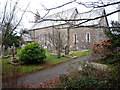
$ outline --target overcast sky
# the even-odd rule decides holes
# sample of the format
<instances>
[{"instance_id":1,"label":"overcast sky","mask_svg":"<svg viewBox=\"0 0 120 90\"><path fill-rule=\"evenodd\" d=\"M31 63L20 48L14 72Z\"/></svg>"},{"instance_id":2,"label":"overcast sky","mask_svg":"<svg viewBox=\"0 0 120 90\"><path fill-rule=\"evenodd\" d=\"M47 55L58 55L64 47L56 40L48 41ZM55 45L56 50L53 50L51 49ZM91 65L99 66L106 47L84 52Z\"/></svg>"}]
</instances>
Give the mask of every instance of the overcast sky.
<instances>
[{"instance_id":1,"label":"overcast sky","mask_svg":"<svg viewBox=\"0 0 120 90\"><path fill-rule=\"evenodd\" d=\"M38 11L39 12L41 17L45 15L47 12L46 13L45 8L49 8L47 9L51 8L61 5L68 2L73 1L71 0L19 0L19 8L22 10L24 10L29 3L29 6L27 10L27 11L31 11L35 13L36 13L37 9ZM87 8L81 5L75 4L77 3L71 3L73 4L69 4L61 8L50 11L49 15L55 13L65 10L75 7L78 9L78 12L83 12L88 11L92 8ZM29 23L33 21L34 21L34 14L30 13L31 12L26 12L25 14L22 22L24 23L21 25L25 28L30 28L30 24ZM118 7L115 5L113 6L112 6L105 8L107 13L116 9ZM112 20L116 20L118 19L118 15L117 13L113 15L108 17L109 22ZM76 0L79 1L84 2L88 2L95 1L93 2L99 1L100 3L100 0ZM4 3L6 0L1 0L0 1L0 8L3 7ZM116 1L120 1L118 0L101 0L105 3L109 2L107 1L111 2ZM20 11L17 15L19 16L17 16L18 18L21 14L21 13ZM7 0L9 2L12 0ZM17 0L13 0L11 1L15 1Z\"/></svg>"}]
</instances>

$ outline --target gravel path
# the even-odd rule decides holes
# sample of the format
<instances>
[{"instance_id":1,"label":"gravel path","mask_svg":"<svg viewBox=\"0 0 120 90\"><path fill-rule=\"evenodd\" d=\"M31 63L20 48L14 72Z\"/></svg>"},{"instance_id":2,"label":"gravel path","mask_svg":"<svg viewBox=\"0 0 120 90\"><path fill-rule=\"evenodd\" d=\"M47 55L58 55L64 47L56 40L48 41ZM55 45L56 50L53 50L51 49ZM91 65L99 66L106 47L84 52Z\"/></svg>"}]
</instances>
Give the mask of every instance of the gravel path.
<instances>
[{"instance_id":1,"label":"gravel path","mask_svg":"<svg viewBox=\"0 0 120 90\"><path fill-rule=\"evenodd\" d=\"M72 67L75 69L79 69L78 68L80 64L79 65L79 61L82 62L88 61L88 62L99 59L94 57L95 56L89 55L91 56L86 56L82 58L67 62L56 66L51 68L45 69L47 70L42 70L38 72L32 73L26 76L22 77L21 77L17 80L17 84L19 85L24 84L33 84L43 82L47 80L51 80L50 79L55 77L61 74L65 74L71 71L72 70L74 70L69 68Z\"/></svg>"}]
</instances>

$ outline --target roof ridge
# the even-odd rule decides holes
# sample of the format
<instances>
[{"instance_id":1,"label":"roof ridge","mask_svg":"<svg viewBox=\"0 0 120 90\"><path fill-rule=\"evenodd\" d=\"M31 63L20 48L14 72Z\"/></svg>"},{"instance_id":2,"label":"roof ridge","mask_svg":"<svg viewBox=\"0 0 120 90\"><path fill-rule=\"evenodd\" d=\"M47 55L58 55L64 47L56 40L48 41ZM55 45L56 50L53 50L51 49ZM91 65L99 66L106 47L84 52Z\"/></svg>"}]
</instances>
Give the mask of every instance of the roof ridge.
<instances>
[{"instance_id":1,"label":"roof ridge","mask_svg":"<svg viewBox=\"0 0 120 90\"><path fill-rule=\"evenodd\" d=\"M74 10L78 8L74 7L73 8L65 10L52 14L45 17L45 18L51 16L58 14L62 12L67 12L65 11L73 10L74 8Z\"/></svg>"}]
</instances>

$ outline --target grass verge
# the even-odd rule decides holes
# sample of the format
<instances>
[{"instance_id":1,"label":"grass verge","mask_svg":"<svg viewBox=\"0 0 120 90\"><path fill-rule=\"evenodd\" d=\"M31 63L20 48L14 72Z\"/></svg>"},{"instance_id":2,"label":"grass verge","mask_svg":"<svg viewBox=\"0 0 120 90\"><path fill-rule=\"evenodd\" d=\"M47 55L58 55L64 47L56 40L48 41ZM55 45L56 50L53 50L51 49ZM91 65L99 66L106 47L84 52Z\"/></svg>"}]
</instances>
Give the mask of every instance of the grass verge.
<instances>
[{"instance_id":1,"label":"grass verge","mask_svg":"<svg viewBox=\"0 0 120 90\"><path fill-rule=\"evenodd\" d=\"M44 67L37 65L39 66L35 65L19 65L15 66L11 64L7 63L10 61L10 58L5 58L7 59L3 59L2 62L2 76L3 80L14 78L15 78L21 75L32 72L38 70L45 68Z\"/></svg>"}]
</instances>

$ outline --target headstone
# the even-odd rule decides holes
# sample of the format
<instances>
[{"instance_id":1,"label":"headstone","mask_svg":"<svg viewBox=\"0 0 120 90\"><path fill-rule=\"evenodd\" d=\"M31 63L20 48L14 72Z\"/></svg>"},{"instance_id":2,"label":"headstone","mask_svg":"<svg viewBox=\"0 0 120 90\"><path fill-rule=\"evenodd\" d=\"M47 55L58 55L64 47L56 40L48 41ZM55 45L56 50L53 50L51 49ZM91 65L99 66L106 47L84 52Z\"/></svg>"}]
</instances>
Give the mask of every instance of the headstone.
<instances>
[{"instance_id":1,"label":"headstone","mask_svg":"<svg viewBox=\"0 0 120 90\"><path fill-rule=\"evenodd\" d=\"M2 56L4 56L5 48L4 44L2 47Z\"/></svg>"},{"instance_id":2,"label":"headstone","mask_svg":"<svg viewBox=\"0 0 120 90\"><path fill-rule=\"evenodd\" d=\"M51 53L52 51L51 46L52 45L48 44L47 48Z\"/></svg>"},{"instance_id":3,"label":"headstone","mask_svg":"<svg viewBox=\"0 0 120 90\"><path fill-rule=\"evenodd\" d=\"M68 55L69 53L69 47L67 46L65 46L65 55Z\"/></svg>"},{"instance_id":4,"label":"headstone","mask_svg":"<svg viewBox=\"0 0 120 90\"><path fill-rule=\"evenodd\" d=\"M14 43L13 46L14 54L17 54L16 48Z\"/></svg>"},{"instance_id":5,"label":"headstone","mask_svg":"<svg viewBox=\"0 0 120 90\"><path fill-rule=\"evenodd\" d=\"M2 55L2 45L0 45L0 58Z\"/></svg>"},{"instance_id":6,"label":"headstone","mask_svg":"<svg viewBox=\"0 0 120 90\"><path fill-rule=\"evenodd\" d=\"M12 56L10 60L12 63L14 61Z\"/></svg>"},{"instance_id":7,"label":"headstone","mask_svg":"<svg viewBox=\"0 0 120 90\"><path fill-rule=\"evenodd\" d=\"M13 58L14 58L16 50L15 49L15 45L14 43L12 47L11 45L11 49Z\"/></svg>"},{"instance_id":8,"label":"headstone","mask_svg":"<svg viewBox=\"0 0 120 90\"><path fill-rule=\"evenodd\" d=\"M7 50L8 50L8 55L11 55L11 48L9 46Z\"/></svg>"},{"instance_id":9,"label":"headstone","mask_svg":"<svg viewBox=\"0 0 120 90\"><path fill-rule=\"evenodd\" d=\"M11 50L12 54L12 56L14 51L12 50L14 50L13 47L14 46L11 46Z\"/></svg>"},{"instance_id":10,"label":"headstone","mask_svg":"<svg viewBox=\"0 0 120 90\"><path fill-rule=\"evenodd\" d=\"M21 48L24 48L25 44L22 44Z\"/></svg>"}]
</instances>

